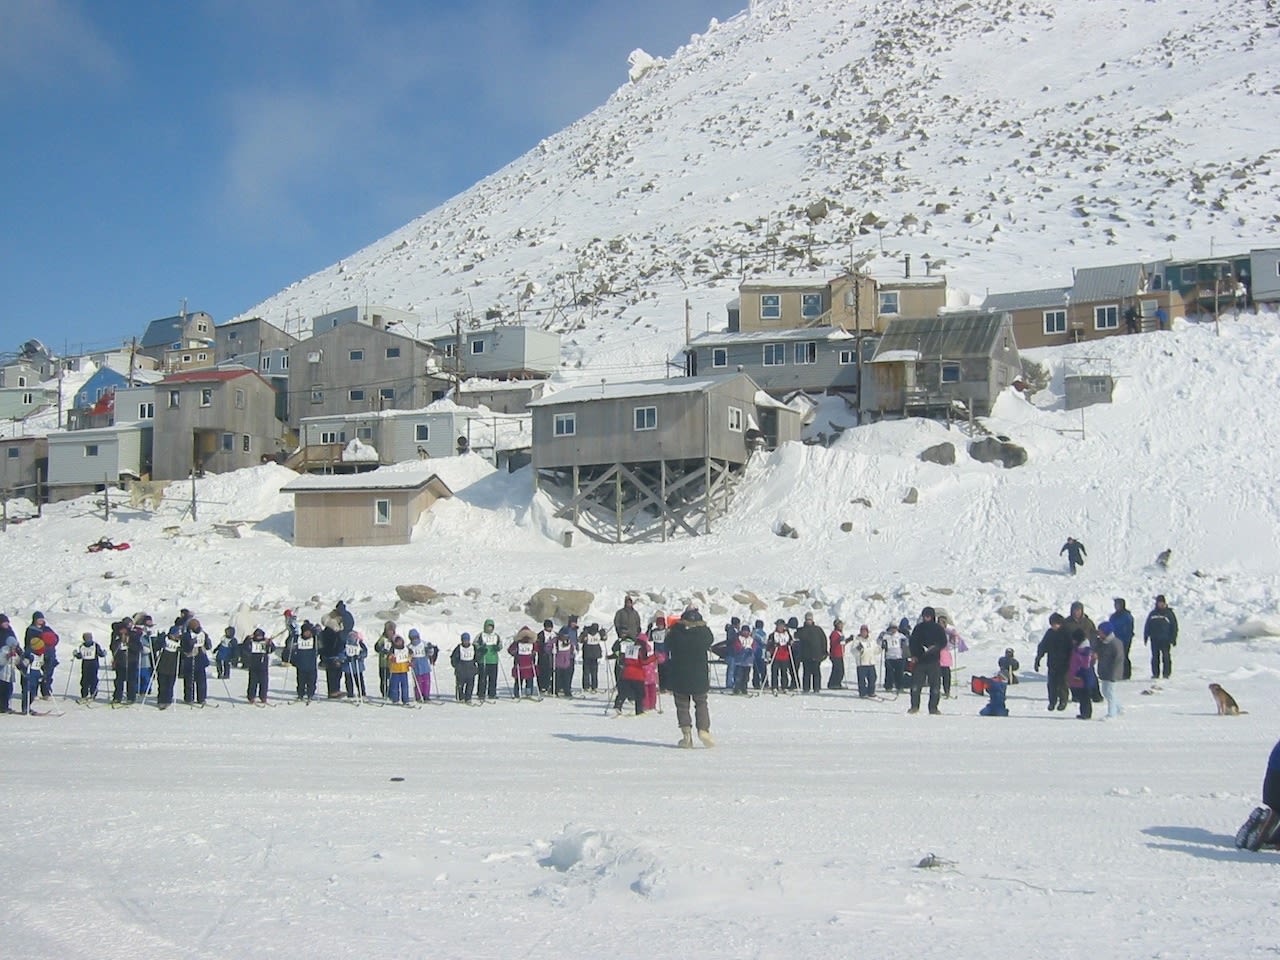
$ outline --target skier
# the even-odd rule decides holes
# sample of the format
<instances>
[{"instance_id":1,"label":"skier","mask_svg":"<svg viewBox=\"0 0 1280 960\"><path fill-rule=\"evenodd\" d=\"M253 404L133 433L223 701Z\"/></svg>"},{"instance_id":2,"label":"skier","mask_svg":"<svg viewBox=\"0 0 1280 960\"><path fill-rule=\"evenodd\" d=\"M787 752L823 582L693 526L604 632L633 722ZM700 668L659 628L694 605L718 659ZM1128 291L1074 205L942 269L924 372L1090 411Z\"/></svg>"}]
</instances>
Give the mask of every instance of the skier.
<instances>
[{"instance_id":1,"label":"skier","mask_svg":"<svg viewBox=\"0 0 1280 960\"><path fill-rule=\"evenodd\" d=\"M746 695L752 669L755 654L751 628L743 623L739 628L730 657L731 670L733 677L732 694L737 695Z\"/></svg>"},{"instance_id":2,"label":"skier","mask_svg":"<svg viewBox=\"0 0 1280 960\"><path fill-rule=\"evenodd\" d=\"M554 676L554 652L556 633L553 621L549 618L544 620L542 630L538 632L535 639L537 684L541 695L546 695L553 692Z\"/></svg>"},{"instance_id":3,"label":"skier","mask_svg":"<svg viewBox=\"0 0 1280 960\"><path fill-rule=\"evenodd\" d=\"M205 704L207 697L207 668L209 664L208 654L212 647L212 643L197 617L191 617L187 622L183 633L181 646L182 658L183 699L185 703Z\"/></svg>"},{"instance_id":4,"label":"skier","mask_svg":"<svg viewBox=\"0 0 1280 960\"><path fill-rule=\"evenodd\" d=\"M379 636L374 642L374 651L377 656L378 663L380 695L385 701L388 697L390 676L389 656L396 633L397 626L394 621L386 621Z\"/></svg>"},{"instance_id":5,"label":"skier","mask_svg":"<svg viewBox=\"0 0 1280 960\"><path fill-rule=\"evenodd\" d=\"M1178 622L1173 610L1167 604L1165 596L1161 594L1156 597L1155 606L1148 615L1144 627L1144 645L1149 643L1151 650L1151 671L1153 680L1169 679L1172 670L1171 655L1172 647L1176 645L1178 633Z\"/></svg>"},{"instance_id":6,"label":"skier","mask_svg":"<svg viewBox=\"0 0 1280 960\"><path fill-rule=\"evenodd\" d=\"M1255 808L1237 833L1235 838L1236 846L1256 852L1265 844L1280 848L1280 741L1278 741L1270 753L1262 788L1263 806Z\"/></svg>"},{"instance_id":7,"label":"skier","mask_svg":"<svg viewBox=\"0 0 1280 960\"><path fill-rule=\"evenodd\" d=\"M438 647L423 640L416 628L408 631L408 643L411 655L411 664L415 682L415 699L426 702L430 700L432 677L435 662L438 656Z\"/></svg>"},{"instance_id":8,"label":"skier","mask_svg":"<svg viewBox=\"0 0 1280 960\"><path fill-rule=\"evenodd\" d=\"M99 667L106 654L102 647L95 641L92 632L84 632L80 646L73 653L73 658L81 661L80 700L83 702L96 699L99 686Z\"/></svg>"},{"instance_id":9,"label":"skier","mask_svg":"<svg viewBox=\"0 0 1280 960\"><path fill-rule=\"evenodd\" d=\"M768 636L764 628L764 620L756 619L751 631L752 643L751 680L753 689L760 691L763 687L766 681L768 670L767 645Z\"/></svg>"},{"instance_id":10,"label":"skier","mask_svg":"<svg viewBox=\"0 0 1280 960\"><path fill-rule=\"evenodd\" d=\"M155 678L157 686L156 705L161 710L167 709L173 702L174 687L177 679L182 641L182 627L175 623L159 642L158 655L155 662Z\"/></svg>"},{"instance_id":11,"label":"skier","mask_svg":"<svg viewBox=\"0 0 1280 960\"><path fill-rule=\"evenodd\" d=\"M238 655L238 640L236 636L236 628L230 625L224 628L224 635L218 642L214 652L215 674L217 679L229 679L231 675L231 668Z\"/></svg>"},{"instance_id":12,"label":"skier","mask_svg":"<svg viewBox=\"0 0 1280 960\"><path fill-rule=\"evenodd\" d=\"M609 658L618 661L620 667L614 704L615 716L621 716L623 703L628 699L634 700L636 717L644 713L645 679L645 666L651 662L656 662L647 640L618 638L614 643ZM671 680L670 670L667 677ZM668 630L668 643L670 638Z\"/></svg>"},{"instance_id":13,"label":"skier","mask_svg":"<svg viewBox=\"0 0 1280 960\"><path fill-rule=\"evenodd\" d=\"M715 746L710 732L711 724L708 702L709 680L707 657L714 639L711 631L696 608L690 607L684 611L679 622L670 629L667 639L670 661L669 680L676 708L677 720L682 736L679 746L686 749L693 746L692 736L695 723L698 737L706 748ZM693 716L689 709L692 702Z\"/></svg>"},{"instance_id":14,"label":"skier","mask_svg":"<svg viewBox=\"0 0 1280 960\"><path fill-rule=\"evenodd\" d=\"M393 639L391 648L388 654L389 676L389 693L391 702L409 706L409 676L412 666L412 655L403 637L397 634Z\"/></svg>"},{"instance_id":15,"label":"skier","mask_svg":"<svg viewBox=\"0 0 1280 960\"><path fill-rule=\"evenodd\" d=\"M869 635L869 626L865 624L860 626L855 646L857 657L856 675L859 698L875 698L877 681L876 666L880 651L878 644L872 642Z\"/></svg>"},{"instance_id":16,"label":"skier","mask_svg":"<svg viewBox=\"0 0 1280 960\"><path fill-rule=\"evenodd\" d=\"M1065 552L1067 557L1070 575L1075 576L1078 567L1084 565L1084 558L1087 554L1083 544L1073 537L1068 536L1060 551L1060 556Z\"/></svg>"},{"instance_id":17,"label":"skier","mask_svg":"<svg viewBox=\"0 0 1280 960\"><path fill-rule=\"evenodd\" d=\"M301 626L298 637L295 642L290 660L295 670L296 678L296 694L298 699L308 703L315 697L318 674L318 654L315 636L315 626L309 621L304 621Z\"/></svg>"},{"instance_id":18,"label":"skier","mask_svg":"<svg viewBox=\"0 0 1280 960\"><path fill-rule=\"evenodd\" d=\"M499 656L501 648L501 640L495 629L495 622L491 619L486 619L476 641L478 669L477 678L477 697L483 703L487 699L493 701L497 699L497 682L499 670Z\"/></svg>"},{"instance_id":19,"label":"skier","mask_svg":"<svg viewBox=\"0 0 1280 960\"><path fill-rule=\"evenodd\" d=\"M884 688L886 692L891 690L900 694L905 687L905 663L904 648L905 636L899 632L898 626L890 623L877 639L884 656Z\"/></svg>"},{"instance_id":20,"label":"skier","mask_svg":"<svg viewBox=\"0 0 1280 960\"><path fill-rule=\"evenodd\" d=\"M929 687L928 711L933 716L941 713L939 708L941 677L940 656L948 642L944 629L936 622L934 607L927 606L922 609L921 619L913 629L909 641L909 651L915 662L911 666L912 679L910 691L911 705L908 711L912 715L919 712L922 688L927 680Z\"/></svg>"},{"instance_id":21,"label":"skier","mask_svg":"<svg viewBox=\"0 0 1280 960\"><path fill-rule=\"evenodd\" d=\"M11 700L14 682L18 678L22 663L22 650L7 615L0 614L0 713L11 713Z\"/></svg>"},{"instance_id":22,"label":"skier","mask_svg":"<svg viewBox=\"0 0 1280 960\"><path fill-rule=\"evenodd\" d=\"M362 633L353 629L345 634L346 638L343 648L342 672L346 690L346 696L363 698L367 696L364 676L365 666L369 651Z\"/></svg>"},{"instance_id":23,"label":"skier","mask_svg":"<svg viewBox=\"0 0 1280 960\"><path fill-rule=\"evenodd\" d=\"M136 666L131 670L129 665L130 657L130 645L132 641L130 625L127 619L111 623L112 635L108 643L113 676L112 702L118 704L124 702L126 689L132 689L136 698L137 671Z\"/></svg>"},{"instance_id":24,"label":"skier","mask_svg":"<svg viewBox=\"0 0 1280 960\"><path fill-rule=\"evenodd\" d=\"M770 686L775 694L780 690L794 690L796 676L792 660L793 652L792 648L793 638L785 620L778 618L775 623L775 629L767 641L769 659L772 665L770 672Z\"/></svg>"},{"instance_id":25,"label":"skier","mask_svg":"<svg viewBox=\"0 0 1280 960\"><path fill-rule=\"evenodd\" d=\"M585 628L580 637L583 668L582 677L582 688L584 692L598 692L599 661L604 653L603 640L598 623L592 623Z\"/></svg>"},{"instance_id":26,"label":"skier","mask_svg":"<svg viewBox=\"0 0 1280 960\"><path fill-rule=\"evenodd\" d=\"M647 636L654 655L656 657L660 691L665 691L667 687L666 679L668 657L665 642L668 625L666 615L659 610L645 632ZM602 642L607 646L607 636L602 633Z\"/></svg>"},{"instance_id":27,"label":"skier","mask_svg":"<svg viewBox=\"0 0 1280 960\"><path fill-rule=\"evenodd\" d=\"M554 690L557 697L572 698L573 677L578 649L578 619L576 615L571 615L566 626L559 631L554 640Z\"/></svg>"},{"instance_id":28,"label":"skier","mask_svg":"<svg viewBox=\"0 0 1280 960\"><path fill-rule=\"evenodd\" d=\"M125 618L130 624L131 634L129 646L129 682L133 682L132 690L126 685L127 702L133 703L139 694L145 697L150 689L155 665L156 648L164 636L157 631L153 634L155 624L151 614L140 613L131 619Z\"/></svg>"},{"instance_id":29,"label":"skier","mask_svg":"<svg viewBox=\"0 0 1280 960\"><path fill-rule=\"evenodd\" d=\"M273 641L268 639L263 628L259 627L254 629L243 650L245 665L248 672L247 698L250 703L254 702L256 697L258 703L265 705L267 701L270 655L276 650Z\"/></svg>"},{"instance_id":30,"label":"skier","mask_svg":"<svg viewBox=\"0 0 1280 960\"><path fill-rule=\"evenodd\" d=\"M460 642L452 651L450 659L455 674L455 697L457 701L470 704L472 700L477 670L476 659L476 648L472 646L470 632L462 632Z\"/></svg>"},{"instance_id":31,"label":"skier","mask_svg":"<svg viewBox=\"0 0 1280 960\"><path fill-rule=\"evenodd\" d=\"M537 677L537 637L528 626L522 626L507 649L513 660L512 675L514 684L513 699L519 700L523 696L530 698L535 698L535 684ZM540 698L540 691L536 698Z\"/></svg>"},{"instance_id":32,"label":"skier","mask_svg":"<svg viewBox=\"0 0 1280 960\"><path fill-rule=\"evenodd\" d=\"M321 618L320 627L319 657L325 669L327 697L333 699L343 696L341 687L346 655L346 633L341 612L336 608Z\"/></svg>"},{"instance_id":33,"label":"skier","mask_svg":"<svg viewBox=\"0 0 1280 960\"><path fill-rule=\"evenodd\" d=\"M40 698L46 700L51 699L54 671L59 662L56 655L56 648L59 637L47 622L42 612L37 611L32 614L31 622L27 627L24 642L25 649L40 658L41 662L39 693Z\"/></svg>"}]
</instances>

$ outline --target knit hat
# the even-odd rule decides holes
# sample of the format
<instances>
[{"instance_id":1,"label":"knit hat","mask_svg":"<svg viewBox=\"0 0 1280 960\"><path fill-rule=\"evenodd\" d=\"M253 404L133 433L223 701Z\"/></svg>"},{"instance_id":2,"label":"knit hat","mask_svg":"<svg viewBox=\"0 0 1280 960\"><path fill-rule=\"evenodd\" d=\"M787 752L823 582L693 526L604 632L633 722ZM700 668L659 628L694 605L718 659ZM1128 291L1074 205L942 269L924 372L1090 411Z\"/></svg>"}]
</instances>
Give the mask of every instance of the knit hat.
<instances>
[{"instance_id":1,"label":"knit hat","mask_svg":"<svg viewBox=\"0 0 1280 960\"><path fill-rule=\"evenodd\" d=\"M544 628L550 628L554 626L552 619L549 618L545 619L543 624Z\"/></svg>"},{"instance_id":2,"label":"knit hat","mask_svg":"<svg viewBox=\"0 0 1280 960\"><path fill-rule=\"evenodd\" d=\"M289 618L293 617L293 613L292 609L285 609L283 613L283 617Z\"/></svg>"},{"instance_id":3,"label":"knit hat","mask_svg":"<svg viewBox=\"0 0 1280 960\"><path fill-rule=\"evenodd\" d=\"M810 622L814 620L814 614L810 612L804 615L804 619L806 622Z\"/></svg>"},{"instance_id":4,"label":"knit hat","mask_svg":"<svg viewBox=\"0 0 1280 960\"><path fill-rule=\"evenodd\" d=\"M757 629L762 629L764 626L764 622L760 619L756 619L753 626Z\"/></svg>"},{"instance_id":5,"label":"knit hat","mask_svg":"<svg viewBox=\"0 0 1280 960\"><path fill-rule=\"evenodd\" d=\"M921 614L922 618L934 619L936 615L935 607L927 606L922 609Z\"/></svg>"},{"instance_id":6,"label":"knit hat","mask_svg":"<svg viewBox=\"0 0 1280 960\"><path fill-rule=\"evenodd\" d=\"M465 643L471 641L471 635L467 632L463 632L461 635L461 641Z\"/></svg>"},{"instance_id":7,"label":"knit hat","mask_svg":"<svg viewBox=\"0 0 1280 960\"><path fill-rule=\"evenodd\" d=\"M419 631L415 628L409 630L408 634L408 638L412 640L420 639L420 635Z\"/></svg>"},{"instance_id":8,"label":"knit hat","mask_svg":"<svg viewBox=\"0 0 1280 960\"><path fill-rule=\"evenodd\" d=\"M700 620L701 616L698 610L694 607L689 607L684 612L681 619L688 622L694 622Z\"/></svg>"},{"instance_id":9,"label":"knit hat","mask_svg":"<svg viewBox=\"0 0 1280 960\"><path fill-rule=\"evenodd\" d=\"M778 618L775 622L775 626L786 626L786 622L783 618Z\"/></svg>"},{"instance_id":10,"label":"knit hat","mask_svg":"<svg viewBox=\"0 0 1280 960\"><path fill-rule=\"evenodd\" d=\"M790 629L796 629L800 626L796 617L792 616L787 621L786 626Z\"/></svg>"},{"instance_id":11,"label":"knit hat","mask_svg":"<svg viewBox=\"0 0 1280 960\"><path fill-rule=\"evenodd\" d=\"M1167 602L1164 594L1156 595L1155 602L1158 603L1163 603ZM43 615L36 614L37 618L38 617Z\"/></svg>"},{"instance_id":12,"label":"knit hat","mask_svg":"<svg viewBox=\"0 0 1280 960\"><path fill-rule=\"evenodd\" d=\"M739 630L740 635L750 635L752 629L746 625L742 625Z\"/></svg>"},{"instance_id":13,"label":"knit hat","mask_svg":"<svg viewBox=\"0 0 1280 960\"><path fill-rule=\"evenodd\" d=\"M493 627L495 624L492 619L486 619L484 622L484 627L487 628Z\"/></svg>"},{"instance_id":14,"label":"knit hat","mask_svg":"<svg viewBox=\"0 0 1280 960\"><path fill-rule=\"evenodd\" d=\"M1112 634L1114 629L1110 622L1105 621L1098 625L1098 632L1103 636L1108 636Z\"/></svg>"},{"instance_id":15,"label":"knit hat","mask_svg":"<svg viewBox=\"0 0 1280 960\"><path fill-rule=\"evenodd\" d=\"M906 633L910 632L911 626L909 619L906 616L900 619L898 626L899 632Z\"/></svg>"},{"instance_id":16,"label":"knit hat","mask_svg":"<svg viewBox=\"0 0 1280 960\"><path fill-rule=\"evenodd\" d=\"M44 614L39 611L35 611L32 615L32 621L44 619Z\"/></svg>"}]
</instances>

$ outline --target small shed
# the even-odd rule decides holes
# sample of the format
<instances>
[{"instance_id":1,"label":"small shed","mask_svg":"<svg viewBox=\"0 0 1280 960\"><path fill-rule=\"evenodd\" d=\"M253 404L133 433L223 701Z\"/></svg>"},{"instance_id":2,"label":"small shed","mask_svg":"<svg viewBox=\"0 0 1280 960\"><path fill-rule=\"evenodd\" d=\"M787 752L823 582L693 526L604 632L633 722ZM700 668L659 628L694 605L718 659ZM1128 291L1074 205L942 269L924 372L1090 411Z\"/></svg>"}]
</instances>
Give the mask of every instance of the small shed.
<instances>
[{"instance_id":1,"label":"small shed","mask_svg":"<svg viewBox=\"0 0 1280 960\"><path fill-rule=\"evenodd\" d=\"M439 499L452 497L452 491L433 471L414 464L357 474L300 476L280 489L294 495L294 545L302 547L380 546L407 544L420 517Z\"/></svg>"}]
</instances>

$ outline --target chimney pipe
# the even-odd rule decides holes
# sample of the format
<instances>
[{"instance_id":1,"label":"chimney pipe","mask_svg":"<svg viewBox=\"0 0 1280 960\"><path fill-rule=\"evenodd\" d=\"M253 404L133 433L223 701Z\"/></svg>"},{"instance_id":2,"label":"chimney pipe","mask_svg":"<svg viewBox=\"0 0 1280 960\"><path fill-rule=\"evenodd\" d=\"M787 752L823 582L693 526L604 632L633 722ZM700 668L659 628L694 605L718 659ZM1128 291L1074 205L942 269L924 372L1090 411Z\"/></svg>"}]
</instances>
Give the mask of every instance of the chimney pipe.
<instances>
[{"instance_id":1,"label":"chimney pipe","mask_svg":"<svg viewBox=\"0 0 1280 960\"><path fill-rule=\"evenodd\" d=\"M909 279L911 275L911 256L909 253L904 255L905 278Z\"/></svg>"}]
</instances>

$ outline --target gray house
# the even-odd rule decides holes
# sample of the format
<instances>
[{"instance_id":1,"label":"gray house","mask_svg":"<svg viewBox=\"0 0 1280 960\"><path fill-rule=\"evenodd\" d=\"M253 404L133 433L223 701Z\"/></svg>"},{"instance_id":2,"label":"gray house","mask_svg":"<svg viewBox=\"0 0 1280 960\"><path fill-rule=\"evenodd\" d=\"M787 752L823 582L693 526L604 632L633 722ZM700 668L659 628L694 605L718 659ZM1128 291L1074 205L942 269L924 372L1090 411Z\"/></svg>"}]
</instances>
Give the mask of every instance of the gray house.
<instances>
[{"instance_id":1,"label":"gray house","mask_svg":"<svg viewBox=\"0 0 1280 960\"><path fill-rule=\"evenodd\" d=\"M231 360L250 369L256 369L265 376L287 373L287 366L265 362L283 355L287 355L288 349L299 342L297 338L260 318L254 318L229 322L214 327L214 363L223 366Z\"/></svg>"},{"instance_id":2,"label":"gray house","mask_svg":"<svg viewBox=\"0 0 1280 960\"><path fill-rule=\"evenodd\" d=\"M0 421L22 421L35 414L56 406L58 397L56 386L50 387L37 385L29 387L0 387Z\"/></svg>"},{"instance_id":3,"label":"gray house","mask_svg":"<svg viewBox=\"0 0 1280 960\"><path fill-rule=\"evenodd\" d=\"M57 501L74 498L115 486L124 478L139 477L144 473L144 428L137 424L51 433L46 437L48 444L48 488L50 501Z\"/></svg>"},{"instance_id":4,"label":"gray house","mask_svg":"<svg viewBox=\"0 0 1280 960\"><path fill-rule=\"evenodd\" d=\"M977 416L987 416L997 395L1021 376L1021 363L1009 313L971 312L945 315L937 318L890 322L870 362L864 365L861 398L861 412L874 418L892 416L949 416L962 411Z\"/></svg>"},{"instance_id":5,"label":"gray house","mask_svg":"<svg viewBox=\"0 0 1280 960\"><path fill-rule=\"evenodd\" d=\"M867 360L874 350L875 337L859 336L834 327L813 327L800 329L745 332L710 332L694 337L685 348L685 368L687 376L718 375L734 372L746 373L762 389L774 397L787 397L798 391L814 394L831 393L856 394L858 381L858 352Z\"/></svg>"},{"instance_id":6,"label":"gray house","mask_svg":"<svg viewBox=\"0 0 1280 960\"><path fill-rule=\"evenodd\" d=\"M8 437L0 441L0 489L6 497L21 497L38 503L42 497L41 486L47 476L48 466L48 442L45 436Z\"/></svg>"},{"instance_id":7,"label":"gray house","mask_svg":"<svg viewBox=\"0 0 1280 960\"><path fill-rule=\"evenodd\" d=\"M149 323L138 347L138 352L150 358L166 369L196 364L211 365L213 361L214 333L214 319L206 312L196 311L158 319ZM203 359L197 359L201 353L205 355Z\"/></svg>"},{"instance_id":8,"label":"gray house","mask_svg":"<svg viewBox=\"0 0 1280 960\"><path fill-rule=\"evenodd\" d=\"M225 473L276 457L282 450L283 425L275 415L275 390L255 371L240 369L186 371L173 374L156 384L152 479L171 480L186 477L193 471Z\"/></svg>"},{"instance_id":9,"label":"gray house","mask_svg":"<svg viewBox=\"0 0 1280 960\"><path fill-rule=\"evenodd\" d=\"M708 532L712 519L727 508L733 481L754 450L800 439L801 414L771 399L744 373L726 375L639 381L574 387L531 402L533 453L536 486L558 503L557 516L568 518L587 535L604 542L629 542L657 535L664 539L679 527L696 536L699 518Z\"/></svg>"},{"instance_id":10,"label":"gray house","mask_svg":"<svg viewBox=\"0 0 1280 960\"><path fill-rule=\"evenodd\" d=\"M294 545L302 547L369 546L407 544L421 516L436 500L451 497L453 492L428 467L415 465L407 468L377 470L356 475L305 476L289 482L280 490L294 495Z\"/></svg>"},{"instance_id":11,"label":"gray house","mask_svg":"<svg viewBox=\"0 0 1280 960\"><path fill-rule=\"evenodd\" d=\"M432 337L429 341L438 353L440 371L453 376L505 379L546 378L558 370L560 363L560 335L520 325L499 325L480 329L464 329L460 335L453 333Z\"/></svg>"},{"instance_id":12,"label":"gray house","mask_svg":"<svg viewBox=\"0 0 1280 960\"><path fill-rule=\"evenodd\" d=\"M414 460L452 456L458 454L458 439L470 437L469 420L481 417L479 413L450 406L446 409L390 410L377 413L320 416L304 418L298 431L302 458L295 454L287 464L301 471L355 469L366 468L370 461L346 458L346 449L351 440L357 440L378 452L373 464L391 464Z\"/></svg>"},{"instance_id":13,"label":"gray house","mask_svg":"<svg viewBox=\"0 0 1280 960\"><path fill-rule=\"evenodd\" d=\"M405 334L360 323L340 323L326 331L289 348L289 424L297 428L305 417L375 413L387 409L420 409L430 403L429 388L425 375L433 352L427 344Z\"/></svg>"},{"instance_id":14,"label":"gray house","mask_svg":"<svg viewBox=\"0 0 1280 960\"><path fill-rule=\"evenodd\" d=\"M1250 273L1251 287L1249 291L1250 299L1255 305L1260 304L1276 305L1280 301L1280 247L1250 250Z\"/></svg>"}]
</instances>

